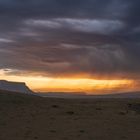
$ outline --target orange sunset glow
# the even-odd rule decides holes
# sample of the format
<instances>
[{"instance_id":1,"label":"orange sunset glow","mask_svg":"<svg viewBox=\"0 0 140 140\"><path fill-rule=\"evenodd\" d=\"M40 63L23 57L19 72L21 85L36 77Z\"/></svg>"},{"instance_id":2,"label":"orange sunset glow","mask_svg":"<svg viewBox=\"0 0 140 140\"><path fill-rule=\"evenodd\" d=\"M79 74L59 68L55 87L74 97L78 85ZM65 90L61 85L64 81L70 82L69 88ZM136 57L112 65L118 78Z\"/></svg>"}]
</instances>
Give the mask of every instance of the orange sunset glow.
<instances>
[{"instance_id":1,"label":"orange sunset glow","mask_svg":"<svg viewBox=\"0 0 140 140\"><path fill-rule=\"evenodd\" d=\"M0 79L5 79L11 81L24 82L33 90L37 92L85 92L88 94L98 94L103 93L101 94L108 93L124 91L130 91L136 89L135 82L132 80L122 79L124 80L105 80L97 79L79 78L55 78L36 76L18 76L6 75L2 70L1 73Z\"/></svg>"}]
</instances>

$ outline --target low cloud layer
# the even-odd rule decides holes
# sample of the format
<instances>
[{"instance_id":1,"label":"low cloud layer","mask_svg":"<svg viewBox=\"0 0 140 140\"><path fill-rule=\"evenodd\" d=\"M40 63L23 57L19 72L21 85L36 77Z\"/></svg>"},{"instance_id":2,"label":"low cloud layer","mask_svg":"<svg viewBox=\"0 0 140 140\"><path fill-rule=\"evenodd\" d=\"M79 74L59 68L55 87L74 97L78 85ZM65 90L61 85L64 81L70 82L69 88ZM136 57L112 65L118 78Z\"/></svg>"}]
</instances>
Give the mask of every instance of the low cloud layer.
<instances>
[{"instance_id":1,"label":"low cloud layer","mask_svg":"<svg viewBox=\"0 0 140 140\"><path fill-rule=\"evenodd\" d=\"M55 18L57 19L45 20L27 20L26 23L28 25L31 27L33 26L37 28L38 27L48 28L53 29L67 29L75 31L83 32L87 33L91 33L104 34L104 35L113 33L118 31L122 29L124 24L119 21L115 20L108 20L86 19L79 19L63 18Z\"/></svg>"},{"instance_id":2,"label":"low cloud layer","mask_svg":"<svg viewBox=\"0 0 140 140\"><path fill-rule=\"evenodd\" d=\"M139 15L140 11L139 9L140 1L136 0L135 1L129 0L86 0L73 0L69 1L61 0L55 1L57 0L28 0L24 1L18 0L1 0L0 3L0 46L0 69L5 69L7 74L12 74L17 75L30 73L33 74L43 75L52 77L75 76L83 76L93 78L121 78L140 79L140 66L139 62L140 58L140 19Z\"/></svg>"}]
</instances>

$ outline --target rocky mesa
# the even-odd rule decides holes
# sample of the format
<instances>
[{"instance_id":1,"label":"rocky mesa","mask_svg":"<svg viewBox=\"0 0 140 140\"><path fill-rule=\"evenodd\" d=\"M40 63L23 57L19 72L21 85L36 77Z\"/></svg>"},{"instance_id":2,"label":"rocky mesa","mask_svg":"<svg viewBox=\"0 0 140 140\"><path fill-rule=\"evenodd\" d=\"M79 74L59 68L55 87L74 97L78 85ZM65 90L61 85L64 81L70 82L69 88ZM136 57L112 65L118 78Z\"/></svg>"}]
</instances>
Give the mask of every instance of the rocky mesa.
<instances>
[{"instance_id":1,"label":"rocky mesa","mask_svg":"<svg viewBox=\"0 0 140 140\"><path fill-rule=\"evenodd\" d=\"M31 94L34 92L31 90L30 89L26 84L27 83L21 82L13 82L4 80L0 80L0 90L4 90L9 91L22 93Z\"/></svg>"}]
</instances>

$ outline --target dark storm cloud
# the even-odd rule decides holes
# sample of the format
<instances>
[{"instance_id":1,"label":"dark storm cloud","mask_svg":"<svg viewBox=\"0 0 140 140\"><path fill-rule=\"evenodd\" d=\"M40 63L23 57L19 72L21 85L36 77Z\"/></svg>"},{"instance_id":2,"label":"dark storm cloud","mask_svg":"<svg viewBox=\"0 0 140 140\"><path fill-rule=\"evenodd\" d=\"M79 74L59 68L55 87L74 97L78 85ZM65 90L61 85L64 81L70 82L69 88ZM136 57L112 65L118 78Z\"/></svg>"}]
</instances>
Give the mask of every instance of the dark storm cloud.
<instances>
[{"instance_id":1,"label":"dark storm cloud","mask_svg":"<svg viewBox=\"0 0 140 140\"><path fill-rule=\"evenodd\" d=\"M0 5L0 69L13 69L11 74L15 73L32 72L39 73L43 75L54 76L76 74L82 73L83 74L87 74L92 77L99 76L112 77L113 75L121 77L138 78L137 74L140 74L140 66L139 62L140 58L140 20L139 16L140 12L139 8L140 4L138 0L133 1L131 0L82 0L73 0L69 1L63 0L10 0L1 0Z\"/></svg>"},{"instance_id":2,"label":"dark storm cloud","mask_svg":"<svg viewBox=\"0 0 140 140\"><path fill-rule=\"evenodd\" d=\"M94 17L100 18L98 17L103 17L111 11L107 8L111 8L113 10L114 7L115 9L116 10L123 10L120 8L124 8L126 7L126 3L120 1L118 2L111 0L75 0L68 1L64 0L58 0L60 1L54 0L39 0L41 1L35 0L24 0L26 1L18 0L4 0L0 2L1 6L1 15L10 15L21 18L41 17L75 17L79 16L84 17ZM119 11L115 12L114 14L116 13L116 16ZM111 17L111 15L108 15L108 17ZM104 15L103 13L104 11Z\"/></svg>"}]
</instances>

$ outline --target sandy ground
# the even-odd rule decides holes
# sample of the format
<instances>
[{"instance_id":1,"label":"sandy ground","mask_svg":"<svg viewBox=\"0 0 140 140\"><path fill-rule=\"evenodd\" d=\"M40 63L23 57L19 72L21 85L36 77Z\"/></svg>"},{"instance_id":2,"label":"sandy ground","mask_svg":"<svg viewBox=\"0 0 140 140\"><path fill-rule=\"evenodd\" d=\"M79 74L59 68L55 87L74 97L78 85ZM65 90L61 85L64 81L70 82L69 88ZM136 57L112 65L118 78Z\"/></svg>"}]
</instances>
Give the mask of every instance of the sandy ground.
<instances>
[{"instance_id":1,"label":"sandy ground","mask_svg":"<svg viewBox=\"0 0 140 140\"><path fill-rule=\"evenodd\" d=\"M14 94L4 94L0 93L0 140L140 140L140 100L116 99L62 99L44 98L36 97Z\"/></svg>"}]
</instances>

